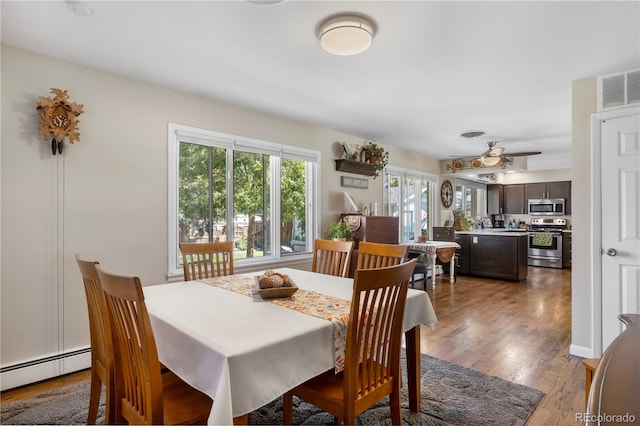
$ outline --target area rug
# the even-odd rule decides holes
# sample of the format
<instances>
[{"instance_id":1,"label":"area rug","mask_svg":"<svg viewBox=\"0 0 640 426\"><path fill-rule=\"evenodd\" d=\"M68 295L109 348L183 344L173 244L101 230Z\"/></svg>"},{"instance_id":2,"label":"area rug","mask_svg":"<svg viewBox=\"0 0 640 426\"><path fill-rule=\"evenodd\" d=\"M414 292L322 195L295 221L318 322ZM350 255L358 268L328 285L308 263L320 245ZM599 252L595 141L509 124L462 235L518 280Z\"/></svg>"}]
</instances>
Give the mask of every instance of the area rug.
<instances>
[{"instance_id":1,"label":"area rug","mask_svg":"<svg viewBox=\"0 0 640 426\"><path fill-rule=\"evenodd\" d=\"M409 411L406 384L406 367L403 359L404 386L402 390L403 423L409 425L524 425L544 395L542 392L524 385L514 383L426 355L421 355L421 385L422 393L421 412L416 413ZM0 424L86 424L86 419L89 395L89 381L47 392L29 400L0 404ZM309 404L294 397L293 424L310 425L333 425L333 417ZM267 425L282 424L282 399L278 399L251 413L251 425ZM384 399L357 418L357 425L391 425L388 400ZM103 399L98 416L98 423L103 422L104 404Z\"/></svg>"}]
</instances>

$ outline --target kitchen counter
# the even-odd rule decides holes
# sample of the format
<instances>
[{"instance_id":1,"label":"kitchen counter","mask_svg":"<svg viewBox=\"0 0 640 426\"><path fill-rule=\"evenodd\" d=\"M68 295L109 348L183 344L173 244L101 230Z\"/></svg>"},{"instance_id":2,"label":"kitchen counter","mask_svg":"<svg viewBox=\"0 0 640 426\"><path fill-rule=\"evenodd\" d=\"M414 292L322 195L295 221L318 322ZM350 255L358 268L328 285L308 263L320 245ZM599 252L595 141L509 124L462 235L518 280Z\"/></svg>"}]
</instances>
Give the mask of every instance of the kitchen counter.
<instances>
[{"instance_id":1,"label":"kitchen counter","mask_svg":"<svg viewBox=\"0 0 640 426\"><path fill-rule=\"evenodd\" d=\"M527 279L528 249L528 234L527 230L505 229L499 231L495 229L486 229L470 231L456 231L456 241L460 245L458 273L508 280L523 281Z\"/></svg>"},{"instance_id":2,"label":"kitchen counter","mask_svg":"<svg viewBox=\"0 0 640 426\"><path fill-rule=\"evenodd\" d=\"M510 236L515 237L523 235L528 235L528 231L523 229L515 229L501 228L499 229L490 228L484 229L468 231L455 231L456 235L487 235Z\"/></svg>"}]
</instances>

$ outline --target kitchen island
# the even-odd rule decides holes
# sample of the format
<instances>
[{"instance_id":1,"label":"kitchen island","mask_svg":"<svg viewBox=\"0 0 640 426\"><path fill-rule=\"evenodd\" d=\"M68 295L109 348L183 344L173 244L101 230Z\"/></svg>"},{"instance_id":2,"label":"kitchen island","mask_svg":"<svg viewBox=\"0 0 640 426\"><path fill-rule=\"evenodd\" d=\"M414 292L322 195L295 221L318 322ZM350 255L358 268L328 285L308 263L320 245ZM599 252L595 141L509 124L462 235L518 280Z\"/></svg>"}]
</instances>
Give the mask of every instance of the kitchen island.
<instances>
[{"instance_id":1,"label":"kitchen island","mask_svg":"<svg viewBox=\"0 0 640 426\"><path fill-rule=\"evenodd\" d=\"M462 247L458 253L459 259L457 273L516 281L523 281L527 279L528 247L528 234L525 230L511 229L487 229L474 231L456 231L456 242Z\"/></svg>"}]
</instances>

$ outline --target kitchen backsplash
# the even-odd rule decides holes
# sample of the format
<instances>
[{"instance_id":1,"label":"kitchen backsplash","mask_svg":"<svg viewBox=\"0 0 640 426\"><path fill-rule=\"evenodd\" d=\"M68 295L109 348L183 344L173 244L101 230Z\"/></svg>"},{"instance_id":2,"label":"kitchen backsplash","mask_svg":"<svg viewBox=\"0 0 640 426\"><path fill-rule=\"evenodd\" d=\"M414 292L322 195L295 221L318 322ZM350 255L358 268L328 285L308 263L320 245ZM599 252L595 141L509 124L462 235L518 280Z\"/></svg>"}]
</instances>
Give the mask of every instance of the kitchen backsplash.
<instances>
[{"instance_id":1,"label":"kitchen backsplash","mask_svg":"<svg viewBox=\"0 0 640 426\"><path fill-rule=\"evenodd\" d=\"M516 223L524 222L525 224L529 225L533 216L526 214L511 214L509 215L503 215L505 219L504 222L506 228L508 223L515 219ZM567 220L568 229L571 229L571 215L564 215L562 216L552 216L555 218L563 218Z\"/></svg>"}]
</instances>

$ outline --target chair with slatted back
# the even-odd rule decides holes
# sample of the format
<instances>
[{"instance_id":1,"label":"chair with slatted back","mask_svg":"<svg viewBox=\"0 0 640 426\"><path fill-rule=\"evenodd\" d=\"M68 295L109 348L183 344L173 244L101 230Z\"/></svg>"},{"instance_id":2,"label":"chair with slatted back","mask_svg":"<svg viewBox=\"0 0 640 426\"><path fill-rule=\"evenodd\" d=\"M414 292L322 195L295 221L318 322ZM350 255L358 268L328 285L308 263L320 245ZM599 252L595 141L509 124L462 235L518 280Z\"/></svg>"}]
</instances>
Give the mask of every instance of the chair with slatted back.
<instances>
[{"instance_id":1,"label":"chair with slatted back","mask_svg":"<svg viewBox=\"0 0 640 426\"><path fill-rule=\"evenodd\" d=\"M314 243L314 250L312 264L312 272L316 272L329 275L344 277L348 276L351 259L352 250L354 245L353 241L340 241L316 239Z\"/></svg>"},{"instance_id":2,"label":"chair with slatted back","mask_svg":"<svg viewBox=\"0 0 640 426\"><path fill-rule=\"evenodd\" d=\"M184 281L230 275L234 274L233 255L233 242L227 242L189 243L180 243L180 248L183 260Z\"/></svg>"},{"instance_id":3,"label":"chair with slatted back","mask_svg":"<svg viewBox=\"0 0 640 426\"><path fill-rule=\"evenodd\" d=\"M108 345L111 340L110 330L107 324L107 317L105 301L101 283L96 268L98 261L90 261L81 259L80 255L76 253L75 257L83 279L88 310L91 350L91 381L89 407L87 419L87 424L95 424L99 405L102 385L105 387L105 424L110 424L114 421L116 404L113 371L113 355Z\"/></svg>"},{"instance_id":4,"label":"chair with slatted back","mask_svg":"<svg viewBox=\"0 0 640 426\"><path fill-rule=\"evenodd\" d=\"M342 420L346 426L355 424L355 416L359 415L385 396L389 395L392 425L401 424L400 393L401 378L400 361L400 346L405 303L409 280L413 272L416 260L412 260L398 265L379 269L356 270L355 274L351 307L347 328L344 370L336 375L333 368L315 377L285 393L283 400L283 424L292 424L293 399L294 395L333 415L337 425Z\"/></svg>"},{"instance_id":5,"label":"chair with slatted back","mask_svg":"<svg viewBox=\"0 0 640 426\"><path fill-rule=\"evenodd\" d=\"M365 242L360 242L357 264L357 269L375 269L399 264L406 260L408 248L408 245L388 244Z\"/></svg>"},{"instance_id":6,"label":"chair with slatted back","mask_svg":"<svg viewBox=\"0 0 640 426\"><path fill-rule=\"evenodd\" d=\"M116 398L120 403L115 420L116 424L128 423L138 425L183 424L206 424L212 405L212 400L206 395L188 385L170 371L161 376L161 367L141 284L138 277L116 275L108 272L98 265L96 267L105 295L109 328L113 337L113 344Z\"/></svg>"}]
</instances>

